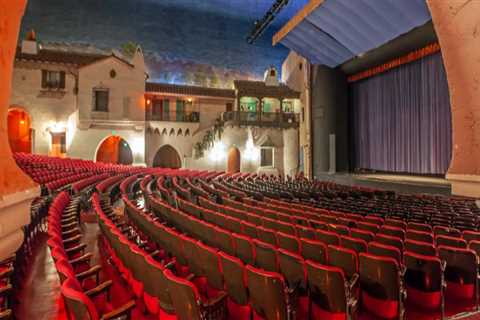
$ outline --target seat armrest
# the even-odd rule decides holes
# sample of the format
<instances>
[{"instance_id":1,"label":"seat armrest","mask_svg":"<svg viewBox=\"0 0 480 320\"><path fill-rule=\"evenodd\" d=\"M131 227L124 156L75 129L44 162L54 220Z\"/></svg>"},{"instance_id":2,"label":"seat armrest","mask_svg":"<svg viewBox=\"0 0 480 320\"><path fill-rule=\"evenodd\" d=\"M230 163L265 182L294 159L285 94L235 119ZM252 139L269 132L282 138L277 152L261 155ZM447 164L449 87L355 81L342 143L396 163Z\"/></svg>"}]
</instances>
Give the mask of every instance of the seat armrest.
<instances>
[{"instance_id":1,"label":"seat armrest","mask_svg":"<svg viewBox=\"0 0 480 320\"><path fill-rule=\"evenodd\" d=\"M69 230L63 231L62 232L62 237L65 237L73 234L73 235L77 234L81 234L81 230L77 227L75 227Z\"/></svg>"},{"instance_id":2,"label":"seat armrest","mask_svg":"<svg viewBox=\"0 0 480 320\"><path fill-rule=\"evenodd\" d=\"M98 285L99 281L99 273L102 269L103 268L99 265L96 265L85 271L78 274L76 274L76 276L79 280L83 280L90 277L95 276L97 285Z\"/></svg>"},{"instance_id":3,"label":"seat armrest","mask_svg":"<svg viewBox=\"0 0 480 320\"><path fill-rule=\"evenodd\" d=\"M63 244L66 245L74 244L79 242L81 240L82 236L82 235L79 234L79 235L74 236L67 239L63 240Z\"/></svg>"},{"instance_id":4,"label":"seat armrest","mask_svg":"<svg viewBox=\"0 0 480 320\"><path fill-rule=\"evenodd\" d=\"M7 285L0 287L0 296L10 292L13 288L11 284L7 284Z\"/></svg>"},{"instance_id":5,"label":"seat armrest","mask_svg":"<svg viewBox=\"0 0 480 320\"><path fill-rule=\"evenodd\" d=\"M108 280L93 288L85 292L86 295L91 298L103 293L109 293L108 291L112 285L114 283L110 280Z\"/></svg>"},{"instance_id":6,"label":"seat armrest","mask_svg":"<svg viewBox=\"0 0 480 320\"><path fill-rule=\"evenodd\" d=\"M130 318L129 314L134 307L135 307L135 302L134 300L130 300L130 301L106 314L104 314L101 318L101 320L108 320L121 317L122 316L128 315L127 319L131 319Z\"/></svg>"},{"instance_id":7,"label":"seat armrest","mask_svg":"<svg viewBox=\"0 0 480 320\"><path fill-rule=\"evenodd\" d=\"M212 299L208 299L204 304L202 301L202 307L211 307L223 302L227 297L228 295L225 291L221 291L218 296Z\"/></svg>"},{"instance_id":8,"label":"seat armrest","mask_svg":"<svg viewBox=\"0 0 480 320\"><path fill-rule=\"evenodd\" d=\"M64 250L68 254L72 254L78 252L83 252L83 250L88 246L84 243L82 243Z\"/></svg>"},{"instance_id":9,"label":"seat armrest","mask_svg":"<svg viewBox=\"0 0 480 320\"><path fill-rule=\"evenodd\" d=\"M84 262L88 264L93 256L93 254L91 253L87 253L77 258L70 260L69 263L73 265Z\"/></svg>"},{"instance_id":10,"label":"seat armrest","mask_svg":"<svg viewBox=\"0 0 480 320\"><path fill-rule=\"evenodd\" d=\"M152 252L148 254L152 257L156 257L160 252L161 251L157 249L157 250L152 251L154 252Z\"/></svg>"},{"instance_id":11,"label":"seat armrest","mask_svg":"<svg viewBox=\"0 0 480 320\"><path fill-rule=\"evenodd\" d=\"M73 222L66 224L62 224L61 228L63 229L61 230L66 229L70 229L71 227L75 227L77 224L77 222L73 221L75 222Z\"/></svg>"},{"instance_id":12,"label":"seat armrest","mask_svg":"<svg viewBox=\"0 0 480 320\"><path fill-rule=\"evenodd\" d=\"M0 319L12 319L12 317L13 313L11 309L7 309L1 312L0 313Z\"/></svg>"},{"instance_id":13,"label":"seat armrest","mask_svg":"<svg viewBox=\"0 0 480 320\"><path fill-rule=\"evenodd\" d=\"M2 279L8 277L12 275L14 271L14 268L11 266L9 267L5 270L1 272L0 273L0 279Z\"/></svg>"}]
</instances>

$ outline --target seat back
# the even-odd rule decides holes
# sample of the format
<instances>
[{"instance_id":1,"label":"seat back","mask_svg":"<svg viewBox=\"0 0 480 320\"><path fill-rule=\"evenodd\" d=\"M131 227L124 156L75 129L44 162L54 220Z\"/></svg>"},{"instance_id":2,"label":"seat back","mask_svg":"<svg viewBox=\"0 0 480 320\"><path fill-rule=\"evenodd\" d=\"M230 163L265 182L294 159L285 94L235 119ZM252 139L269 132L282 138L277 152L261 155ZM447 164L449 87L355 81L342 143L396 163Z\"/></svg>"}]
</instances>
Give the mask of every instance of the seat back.
<instances>
[{"instance_id":1,"label":"seat back","mask_svg":"<svg viewBox=\"0 0 480 320\"><path fill-rule=\"evenodd\" d=\"M248 294L246 284L246 278L245 267L241 260L237 258L224 253L220 251L219 255L225 284L227 292L229 296L236 304L241 305L248 305Z\"/></svg>"},{"instance_id":2,"label":"seat back","mask_svg":"<svg viewBox=\"0 0 480 320\"><path fill-rule=\"evenodd\" d=\"M400 282L400 273L399 266L394 259L386 257L381 257L362 252L359 256L359 263L360 283L362 294L362 305L366 310L375 315L382 318L393 318L399 316L400 306L400 294L402 289Z\"/></svg>"},{"instance_id":3,"label":"seat back","mask_svg":"<svg viewBox=\"0 0 480 320\"><path fill-rule=\"evenodd\" d=\"M379 256L385 257L389 257L395 259L400 266L401 262L401 252L395 247L386 245L373 241L368 244L368 253Z\"/></svg>"},{"instance_id":4,"label":"seat back","mask_svg":"<svg viewBox=\"0 0 480 320\"><path fill-rule=\"evenodd\" d=\"M253 243L251 238L238 234L233 233L232 235L235 243L236 252L236 256L238 256L245 264L249 264L253 265L255 263Z\"/></svg>"},{"instance_id":5,"label":"seat back","mask_svg":"<svg viewBox=\"0 0 480 320\"><path fill-rule=\"evenodd\" d=\"M280 232L277 232L278 247L289 251L295 253L299 253L300 245L298 238L294 236Z\"/></svg>"},{"instance_id":6,"label":"seat back","mask_svg":"<svg viewBox=\"0 0 480 320\"><path fill-rule=\"evenodd\" d=\"M306 277L305 262L303 258L299 255L283 249L278 249L279 267L279 271L284 277L288 287L291 289L294 289L301 293L306 293Z\"/></svg>"},{"instance_id":7,"label":"seat back","mask_svg":"<svg viewBox=\"0 0 480 320\"><path fill-rule=\"evenodd\" d=\"M327 262L327 245L320 241L302 238L300 239L301 245L301 255L306 259L314 261L319 263L326 264Z\"/></svg>"},{"instance_id":8,"label":"seat back","mask_svg":"<svg viewBox=\"0 0 480 320\"><path fill-rule=\"evenodd\" d=\"M284 320L288 319L287 306L284 281L281 275L277 273L263 271L251 266L246 266L247 277L247 281L250 297L250 303L256 314L265 319L269 319Z\"/></svg>"},{"instance_id":9,"label":"seat back","mask_svg":"<svg viewBox=\"0 0 480 320\"><path fill-rule=\"evenodd\" d=\"M202 313L198 304L200 300L200 296L195 286L189 281L175 276L169 269L165 269L164 273L165 277L168 281L168 289L175 311L177 319L183 320L198 319L203 319Z\"/></svg>"},{"instance_id":10,"label":"seat back","mask_svg":"<svg viewBox=\"0 0 480 320\"><path fill-rule=\"evenodd\" d=\"M343 270L346 277L349 279L356 273L358 272L358 260L356 252L350 249L338 246L330 245L328 247L328 261L329 265L339 268Z\"/></svg>"},{"instance_id":11,"label":"seat back","mask_svg":"<svg viewBox=\"0 0 480 320\"><path fill-rule=\"evenodd\" d=\"M317 230L316 232L316 236L317 240L322 242L327 245L333 244L331 245L337 245L340 243L340 239L338 235L339 234L333 233L335 232L321 230Z\"/></svg>"},{"instance_id":12,"label":"seat back","mask_svg":"<svg viewBox=\"0 0 480 320\"><path fill-rule=\"evenodd\" d=\"M372 232L360 229L355 228L351 228L353 229L350 229L351 234L350 232L351 237L359 239L361 239L367 242L367 243L373 241L375 234Z\"/></svg>"},{"instance_id":13,"label":"seat back","mask_svg":"<svg viewBox=\"0 0 480 320\"><path fill-rule=\"evenodd\" d=\"M216 250L201 243L201 242L197 242L198 247L197 249L199 264L202 269L202 274L206 276L209 285L218 290L223 290L223 279L221 269L220 270L219 258Z\"/></svg>"},{"instance_id":14,"label":"seat back","mask_svg":"<svg viewBox=\"0 0 480 320\"><path fill-rule=\"evenodd\" d=\"M421 223L409 222L407 226L407 230L412 230L424 232L432 233L432 228L430 225Z\"/></svg>"},{"instance_id":15,"label":"seat back","mask_svg":"<svg viewBox=\"0 0 480 320\"><path fill-rule=\"evenodd\" d=\"M385 245L393 246L400 250L400 252L403 252L403 247L404 247L402 239L396 237L383 234L377 234L375 238L375 241L381 243Z\"/></svg>"},{"instance_id":16,"label":"seat back","mask_svg":"<svg viewBox=\"0 0 480 320\"><path fill-rule=\"evenodd\" d=\"M404 265L406 269L404 279L408 291L407 298L410 302L426 309L436 309L440 307L442 290L443 274L441 260L436 257L426 256L407 251L404 254ZM422 294L417 294L417 292L424 293Z\"/></svg>"},{"instance_id":17,"label":"seat back","mask_svg":"<svg viewBox=\"0 0 480 320\"><path fill-rule=\"evenodd\" d=\"M446 246L460 248L467 248L467 243L464 239L455 237L443 236L437 236L436 238L436 242L437 246Z\"/></svg>"},{"instance_id":18,"label":"seat back","mask_svg":"<svg viewBox=\"0 0 480 320\"><path fill-rule=\"evenodd\" d=\"M262 227L258 227L257 230L258 235L258 239L273 246L277 246L277 242L276 233L274 230Z\"/></svg>"},{"instance_id":19,"label":"seat back","mask_svg":"<svg viewBox=\"0 0 480 320\"><path fill-rule=\"evenodd\" d=\"M99 319L99 317L94 304L83 292L77 280L72 278L68 278L64 282L61 287L61 292L64 299L67 313L70 319L95 320Z\"/></svg>"},{"instance_id":20,"label":"seat back","mask_svg":"<svg viewBox=\"0 0 480 320\"><path fill-rule=\"evenodd\" d=\"M434 245L423 242L413 241L415 240L407 240L405 243L405 251L407 251L422 255L431 256L436 256L436 249Z\"/></svg>"},{"instance_id":21,"label":"seat back","mask_svg":"<svg viewBox=\"0 0 480 320\"><path fill-rule=\"evenodd\" d=\"M342 319L341 315L347 313L347 295L345 291L345 277L342 269L335 267L319 264L312 261L307 261L306 264L308 278L307 283L313 305L312 310L312 319L322 319L322 311L337 315L334 319ZM318 307L322 310L319 312Z\"/></svg>"},{"instance_id":22,"label":"seat back","mask_svg":"<svg viewBox=\"0 0 480 320\"><path fill-rule=\"evenodd\" d=\"M253 241L255 252L255 266L262 269L272 272L278 272L278 263L277 252L276 248L269 244L255 239Z\"/></svg>"},{"instance_id":23,"label":"seat back","mask_svg":"<svg viewBox=\"0 0 480 320\"><path fill-rule=\"evenodd\" d=\"M230 255L235 255L235 247L232 235L231 233L223 229L219 228L215 228L215 246L220 250Z\"/></svg>"},{"instance_id":24,"label":"seat back","mask_svg":"<svg viewBox=\"0 0 480 320\"><path fill-rule=\"evenodd\" d=\"M409 240L419 241L420 242L433 243L433 238L434 240L433 234L429 232L418 231L414 230L407 230L406 235L406 239Z\"/></svg>"},{"instance_id":25,"label":"seat back","mask_svg":"<svg viewBox=\"0 0 480 320\"><path fill-rule=\"evenodd\" d=\"M475 298L475 293L477 282L478 258L473 250L443 246L437 248L440 259L446 262L445 279L447 282L447 295L455 299L471 299Z\"/></svg>"},{"instance_id":26,"label":"seat back","mask_svg":"<svg viewBox=\"0 0 480 320\"><path fill-rule=\"evenodd\" d=\"M356 252L357 254L361 252L367 252L367 244L364 240L346 236L342 236L341 239L341 246L352 250Z\"/></svg>"},{"instance_id":27,"label":"seat back","mask_svg":"<svg viewBox=\"0 0 480 320\"><path fill-rule=\"evenodd\" d=\"M172 300L168 290L168 281L164 274L164 268L156 261L150 256L146 256L145 259L147 263L144 286L145 292L149 295L157 298L159 304L162 309L169 313L174 313L174 308Z\"/></svg>"}]
</instances>

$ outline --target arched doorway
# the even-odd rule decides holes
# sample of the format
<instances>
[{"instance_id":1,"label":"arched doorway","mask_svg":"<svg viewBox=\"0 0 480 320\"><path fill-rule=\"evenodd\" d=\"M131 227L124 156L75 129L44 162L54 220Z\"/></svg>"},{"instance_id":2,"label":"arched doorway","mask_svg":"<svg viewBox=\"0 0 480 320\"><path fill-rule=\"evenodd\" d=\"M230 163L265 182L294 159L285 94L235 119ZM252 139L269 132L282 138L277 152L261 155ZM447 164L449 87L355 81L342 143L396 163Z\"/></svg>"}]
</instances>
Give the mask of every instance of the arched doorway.
<instances>
[{"instance_id":1,"label":"arched doorway","mask_svg":"<svg viewBox=\"0 0 480 320\"><path fill-rule=\"evenodd\" d=\"M177 151L173 147L169 145L165 145L160 148L157 152L154 159L153 163L153 167L168 168L177 169L182 167L181 159Z\"/></svg>"},{"instance_id":2,"label":"arched doorway","mask_svg":"<svg viewBox=\"0 0 480 320\"><path fill-rule=\"evenodd\" d=\"M96 161L99 162L118 164L124 164L128 165L133 163L133 155L130 147L125 140L118 136L111 136L102 141L97 150L96 157Z\"/></svg>"},{"instance_id":3,"label":"arched doorway","mask_svg":"<svg viewBox=\"0 0 480 320\"><path fill-rule=\"evenodd\" d=\"M18 108L13 108L8 111L8 136L10 147L13 152L19 152L32 153L32 138L31 119L28 113L22 109Z\"/></svg>"},{"instance_id":4,"label":"arched doorway","mask_svg":"<svg viewBox=\"0 0 480 320\"><path fill-rule=\"evenodd\" d=\"M227 166L227 172L230 173L235 173L240 172L241 164L241 157L240 152L237 147L232 147L229 151L228 155Z\"/></svg>"}]
</instances>

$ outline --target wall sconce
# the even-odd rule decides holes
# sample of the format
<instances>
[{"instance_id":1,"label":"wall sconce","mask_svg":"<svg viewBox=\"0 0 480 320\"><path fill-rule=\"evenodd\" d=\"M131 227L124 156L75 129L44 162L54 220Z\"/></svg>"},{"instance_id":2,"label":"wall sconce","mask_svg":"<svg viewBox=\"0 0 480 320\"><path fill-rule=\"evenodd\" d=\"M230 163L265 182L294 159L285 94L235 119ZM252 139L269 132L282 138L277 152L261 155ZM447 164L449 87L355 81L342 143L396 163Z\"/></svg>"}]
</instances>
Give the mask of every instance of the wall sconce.
<instances>
[{"instance_id":1,"label":"wall sconce","mask_svg":"<svg viewBox=\"0 0 480 320\"><path fill-rule=\"evenodd\" d=\"M48 131L51 133L61 133L66 132L66 126L60 123L54 123L53 125L47 128L47 132Z\"/></svg>"},{"instance_id":2,"label":"wall sconce","mask_svg":"<svg viewBox=\"0 0 480 320\"><path fill-rule=\"evenodd\" d=\"M148 100L147 98L146 103L148 107L151 103L151 100L149 99Z\"/></svg>"}]
</instances>

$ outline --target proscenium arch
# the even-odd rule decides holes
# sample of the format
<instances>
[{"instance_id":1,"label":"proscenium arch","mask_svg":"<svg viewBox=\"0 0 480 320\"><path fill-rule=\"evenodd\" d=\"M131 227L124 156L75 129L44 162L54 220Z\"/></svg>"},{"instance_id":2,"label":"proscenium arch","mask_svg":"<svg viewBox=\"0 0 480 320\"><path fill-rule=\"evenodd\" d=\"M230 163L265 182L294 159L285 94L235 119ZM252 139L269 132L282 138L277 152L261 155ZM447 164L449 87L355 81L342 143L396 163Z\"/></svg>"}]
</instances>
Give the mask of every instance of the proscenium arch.
<instances>
[{"instance_id":1,"label":"proscenium arch","mask_svg":"<svg viewBox=\"0 0 480 320\"><path fill-rule=\"evenodd\" d=\"M9 144L12 152L32 153L32 143L33 139L32 132L32 119L29 113L24 108L16 106L12 106L8 111L7 122L7 128Z\"/></svg>"},{"instance_id":2,"label":"proscenium arch","mask_svg":"<svg viewBox=\"0 0 480 320\"><path fill-rule=\"evenodd\" d=\"M182 167L182 161L179 154L173 146L167 144L159 148L155 155L152 165L153 167L166 168L177 169Z\"/></svg>"},{"instance_id":3,"label":"proscenium arch","mask_svg":"<svg viewBox=\"0 0 480 320\"><path fill-rule=\"evenodd\" d=\"M133 163L133 153L127 141L121 137L115 135L111 135L104 138L98 145L95 154L94 162L99 162L117 164L122 164L129 165Z\"/></svg>"}]
</instances>

